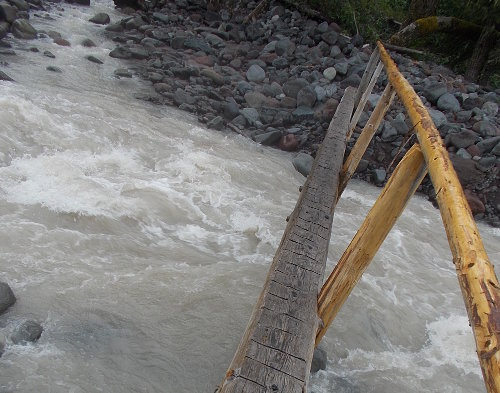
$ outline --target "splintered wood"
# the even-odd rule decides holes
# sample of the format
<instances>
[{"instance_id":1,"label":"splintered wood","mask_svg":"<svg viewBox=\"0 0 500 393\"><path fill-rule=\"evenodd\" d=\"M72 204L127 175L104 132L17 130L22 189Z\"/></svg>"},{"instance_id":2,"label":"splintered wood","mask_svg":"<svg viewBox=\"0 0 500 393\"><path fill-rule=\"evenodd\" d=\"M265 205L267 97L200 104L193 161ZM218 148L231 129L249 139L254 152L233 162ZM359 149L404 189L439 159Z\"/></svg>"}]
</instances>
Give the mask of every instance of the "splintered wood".
<instances>
[{"instance_id":1,"label":"splintered wood","mask_svg":"<svg viewBox=\"0 0 500 393\"><path fill-rule=\"evenodd\" d=\"M307 391L307 384L319 319L317 315L317 297L322 284L331 230L332 220L337 197L340 171L344 155L349 124L354 105L355 88L348 88L331 122L326 136L319 150L312 169L289 221L271 266L265 283L246 330L219 390L220 393L262 393L267 392L302 393Z\"/></svg>"}]
</instances>

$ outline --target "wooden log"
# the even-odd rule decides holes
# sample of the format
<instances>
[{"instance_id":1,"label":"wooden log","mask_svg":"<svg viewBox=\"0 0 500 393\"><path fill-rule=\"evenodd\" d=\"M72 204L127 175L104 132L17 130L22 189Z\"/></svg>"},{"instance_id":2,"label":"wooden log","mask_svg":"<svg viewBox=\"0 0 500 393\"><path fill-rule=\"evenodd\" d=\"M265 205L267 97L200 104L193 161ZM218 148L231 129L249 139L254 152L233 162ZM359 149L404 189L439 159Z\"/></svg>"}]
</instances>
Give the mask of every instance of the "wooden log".
<instances>
[{"instance_id":1,"label":"wooden log","mask_svg":"<svg viewBox=\"0 0 500 393\"><path fill-rule=\"evenodd\" d=\"M393 51L405 54L417 56L425 56L426 54L425 52L418 50L399 46L386 43L384 43L385 48L390 50Z\"/></svg>"},{"instance_id":2,"label":"wooden log","mask_svg":"<svg viewBox=\"0 0 500 393\"><path fill-rule=\"evenodd\" d=\"M436 196L445 228L470 322L475 338L479 362L482 369L487 391L491 393L500 393L500 285L485 250L477 227L462 188L440 135L421 100L411 86L401 74L381 43L377 42L378 46L391 84L405 107L412 122L424 156L428 166L429 174L436 192Z\"/></svg>"},{"instance_id":3,"label":"wooden log","mask_svg":"<svg viewBox=\"0 0 500 393\"><path fill-rule=\"evenodd\" d=\"M318 312L323 324L316 337L317 346L334 318L369 264L377 251L427 172L423 156L418 146L414 145L400 162L367 216L364 222L323 286L318 299Z\"/></svg>"},{"instance_id":4,"label":"wooden log","mask_svg":"<svg viewBox=\"0 0 500 393\"><path fill-rule=\"evenodd\" d=\"M378 48L375 48L371 56L364 72L360 83L357 90L354 104L355 108L358 106L362 95L366 89L378 64L380 57Z\"/></svg>"},{"instance_id":5,"label":"wooden log","mask_svg":"<svg viewBox=\"0 0 500 393\"><path fill-rule=\"evenodd\" d=\"M257 302L245 332L219 390L222 393L232 392L245 393L278 391L284 393L294 392L301 393L306 391L319 319L317 315L317 297L323 280L334 210L336 204L339 175L343 160L350 117L353 109L355 89L348 87L331 122L326 136L319 150L312 168L289 220L278 249L272 263L263 289Z\"/></svg>"},{"instance_id":6,"label":"wooden log","mask_svg":"<svg viewBox=\"0 0 500 393\"><path fill-rule=\"evenodd\" d=\"M367 123L363 129L348 157L344 163L341 173L339 188L339 199L348 182L357 169L358 165L375 133L380 125L387 111L390 107L395 96L395 92L389 83L385 89L381 97L371 115Z\"/></svg>"},{"instance_id":7,"label":"wooden log","mask_svg":"<svg viewBox=\"0 0 500 393\"><path fill-rule=\"evenodd\" d=\"M362 93L359 102L353 115L351 120L350 127L348 135L348 139L350 138L357 124L365 106L369 96L370 95L377 80L383 68L383 63L379 62L371 77L368 84ZM361 88L361 83L358 92L358 94Z\"/></svg>"},{"instance_id":8,"label":"wooden log","mask_svg":"<svg viewBox=\"0 0 500 393\"><path fill-rule=\"evenodd\" d=\"M390 43L398 45L404 44L412 41L417 38L439 32L444 33L448 33L462 36L469 39L476 39L481 33L482 27L468 21L453 17L437 16L430 16L416 20L395 34L390 39Z\"/></svg>"}]
</instances>

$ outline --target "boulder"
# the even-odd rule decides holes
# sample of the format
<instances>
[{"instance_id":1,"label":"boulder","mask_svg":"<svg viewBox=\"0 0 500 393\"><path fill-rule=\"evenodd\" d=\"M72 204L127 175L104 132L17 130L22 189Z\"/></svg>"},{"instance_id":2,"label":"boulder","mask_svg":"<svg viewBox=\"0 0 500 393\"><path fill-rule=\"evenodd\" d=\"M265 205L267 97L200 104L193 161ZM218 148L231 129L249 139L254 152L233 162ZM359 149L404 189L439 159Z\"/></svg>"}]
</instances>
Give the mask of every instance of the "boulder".
<instances>
[{"instance_id":1,"label":"boulder","mask_svg":"<svg viewBox=\"0 0 500 393\"><path fill-rule=\"evenodd\" d=\"M56 73L62 73L62 69L58 67L54 66L48 66L47 65L46 70Z\"/></svg>"},{"instance_id":2,"label":"boulder","mask_svg":"<svg viewBox=\"0 0 500 393\"><path fill-rule=\"evenodd\" d=\"M478 134L474 132L469 130L464 129L457 133L451 133L447 135L447 142L458 149L462 148L466 148L474 144L480 140L480 138Z\"/></svg>"},{"instance_id":3,"label":"boulder","mask_svg":"<svg viewBox=\"0 0 500 393\"><path fill-rule=\"evenodd\" d=\"M110 18L108 14L104 13L98 13L90 19L88 20L91 22L95 24L104 25L106 25L110 23Z\"/></svg>"},{"instance_id":4,"label":"boulder","mask_svg":"<svg viewBox=\"0 0 500 393\"><path fill-rule=\"evenodd\" d=\"M63 46L70 47L71 45L69 41L65 39L59 37L54 39L54 43L60 46Z\"/></svg>"},{"instance_id":5,"label":"boulder","mask_svg":"<svg viewBox=\"0 0 500 393\"><path fill-rule=\"evenodd\" d=\"M206 54L214 54L213 50L208 43L204 39L196 38L186 38L183 43L184 47L198 51L204 52Z\"/></svg>"},{"instance_id":6,"label":"boulder","mask_svg":"<svg viewBox=\"0 0 500 393\"><path fill-rule=\"evenodd\" d=\"M169 21L169 16L163 13L159 12L153 12L152 16L154 20L158 21L162 23L167 24Z\"/></svg>"},{"instance_id":7,"label":"boulder","mask_svg":"<svg viewBox=\"0 0 500 393\"><path fill-rule=\"evenodd\" d=\"M201 70L200 75L206 77L211 80L214 84L220 86L224 85L224 80L223 76L222 76L212 69L208 68Z\"/></svg>"},{"instance_id":8,"label":"boulder","mask_svg":"<svg viewBox=\"0 0 500 393\"><path fill-rule=\"evenodd\" d=\"M283 84L283 91L286 96L296 99L297 97L298 92L304 87L309 85L309 83L306 79L302 78L299 78L295 79L289 80Z\"/></svg>"},{"instance_id":9,"label":"boulder","mask_svg":"<svg viewBox=\"0 0 500 393\"><path fill-rule=\"evenodd\" d=\"M315 113L313 109L309 107L305 107L302 106L297 108L292 112L293 121L298 122L313 119Z\"/></svg>"},{"instance_id":10,"label":"boulder","mask_svg":"<svg viewBox=\"0 0 500 393\"><path fill-rule=\"evenodd\" d=\"M118 46L109 53L109 56L113 58L126 59L130 59L132 56L129 48Z\"/></svg>"},{"instance_id":11,"label":"boulder","mask_svg":"<svg viewBox=\"0 0 500 393\"><path fill-rule=\"evenodd\" d=\"M490 117L494 117L498 114L499 108L498 104L495 102L488 101L484 103L481 108L485 115Z\"/></svg>"},{"instance_id":12,"label":"boulder","mask_svg":"<svg viewBox=\"0 0 500 393\"><path fill-rule=\"evenodd\" d=\"M349 68L349 63L346 61L342 61L335 64L334 67L336 71L339 75L343 76L347 75Z\"/></svg>"},{"instance_id":13,"label":"boulder","mask_svg":"<svg viewBox=\"0 0 500 393\"><path fill-rule=\"evenodd\" d=\"M10 24L14 22L16 20L17 16L17 9L14 7L5 2L1 2L0 5L0 20L6 21L6 22Z\"/></svg>"},{"instance_id":14,"label":"boulder","mask_svg":"<svg viewBox=\"0 0 500 393\"><path fill-rule=\"evenodd\" d=\"M262 107L267 100L267 97L261 93L252 91L248 91L250 92L245 93L244 98L249 107L254 108L258 108Z\"/></svg>"},{"instance_id":15,"label":"boulder","mask_svg":"<svg viewBox=\"0 0 500 393\"><path fill-rule=\"evenodd\" d=\"M219 131L223 129L225 125L224 119L220 116L218 116L208 122L207 123L207 127L211 129L219 130Z\"/></svg>"},{"instance_id":16,"label":"boulder","mask_svg":"<svg viewBox=\"0 0 500 393\"><path fill-rule=\"evenodd\" d=\"M178 107L182 104L187 104L191 105L195 103L196 101L194 97L192 95L180 88L178 88L175 92L173 98L174 102Z\"/></svg>"},{"instance_id":17,"label":"boulder","mask_svg":"<svg viewBox=\"0 0 500 393\"><path fill-rule=\"evenodd\" d=\"M323 72L324 77L330 81L331 81L336 77L337 71L334 67L328 67L330 68L326 68Z\"/></svg>"},{"instance_id":18,"label":"boulder","mask_svg":"<svg viewBox=\"0 0 500 393\"><path fill-rule=\"evenodd\" d=\"M295 49L295 44L289 39L284 39L276 42L275 49L275 53L279 56L290 56L294 53Z\"/></svg>"},{"instance_id":19,"label":"boulder","mask_svg":"<svg viewBox=\"0 0 500 393\"><path fill-rule=\"evenodd\" d=\"M111 32L120 32L124 31L124 26L121 22L117 22L117 23L110 24L107 26L106 26L105 30Z\"/></svg>"},{"instance_id":20,"label":"boulder","mask_svg":"<svg viewBox=\"0 0 500 393\"><path fill-rule=\"evenodd\" d=\"M261 82L265 79L266 75L264 70L259 65L255 64L254 64L249 67L249 68L246 73L246 77L248 81L257 83Z\"/></svg>"},{"instance_id":21,"label":"boulder","mask_svg":"<svg viewBox=\"0 0 500 393\"><path fill-rule=\"evenodd\" d=\"M495 155L496 156L500 156L500 142L498 143L497 143L495 147L491 150L491 153Z\"/></svg>"},{"instance_id":22,"label":"boulder","mask_svg":"<svg viewBox=\"0 0 500 393\"><path fill-rule=\"evenodd\" d=\"M12 78L2 71L0 71L0 80L8 81L12 81L13 82L14 80Z\"/></svg>"},{"instance_id":23,"label":"boulder","mask_svg":"<svg viewBox=\"0 0 500 393\"><path fill-rule=\"evenodd\" d=\"M316 98L316 93L314 89L311 85L308 85L301 89L297 94L297 107L305 107L312 108L316 102L317 96Z\"/></svg>"},{"instance_id":24,"label":"boulder","mask_svg":"<svg viewBox=\"0 0 500 393\"><path fill-rule=\"evenodd\" d=\"M10 24L4 21L0 21L0 40L5 37L8 33L10 29Z\"/></svg>"},{"instance_id":25,"label":"boulder","mask_svg":"<svg viewBox=\"0 0 500 393\"><path fill-rule=\"evenodd\" d=\"M447 88L446 84L439 82L434 82L430 84L423 90L423 94L425 98L426 98L431 102L435 104L438 100L443 94L447 93Z\"/></svg>"},{"instance_id":26,"label":"boulder","mask_svg":"<svg viewBox=\"0 0 500 393\"><path fill-rule=\"evenodd\" d=\"M37 32L26 19L17 19L12 23L11 27L11 31L13 35L17 38L26 39L35 39L37 35Z\"/></svg>"},{"instance_id":27,"label":"boulder","mask_svg":"<svg viewBox=\"0 0 500 393\"><path fill-rule=\"evenodd\" d=\"M324 370L326 369L327 359L327 355L326 351L322 348L317 346L314 350L313 357L311 365L311 373L315 373L320 370Z\"/></svg>"},{"instance_id":28,"label":"boulder","mask_svg":"<svg viewBox=\"0 0 500 393\"><path fill-rule=\"evenodd\" d=\"M428 109L429 114L436 127L437 128L438 128L447 122L447 119L445 114L444 114L440 111L433 109Z\"/></svg>"},{"instance_id":29,"label":"boulder","mask_svg":"<svg viewBox=\"0 0 500 393\"><path fill-rule=\"evenodd\" d=\"M375 184L379 185L383 183L385 181L386 177L386 172L384 168L380 168L378 169L374 169L372 172L372 180L373 180Z\"/></svg>"},{"instance_id":30,"label":"boulder","mask_svg":"<svg viewBox=\"0 0 500 393\"><path fill-rule=\"evenodd\" d=\"M82 46L87 47L95 47L96 45L91 39L87 38L85 39L81 42L81 44Z\"/></svg>"},{"instance_id":31,"label":"boulder","mask_svg":"<svg viewBox=\"0 0 500 393\"><path fill-rule=\"evenodd\" d=\"M15 344L25 344L29 342L33 342L37 341L40 337L43 331L43 327L38 323L32 320L26 320L15 328L13 332L10 337L11 341Z\"/></svg>"},{"instance_id":32,"label":"boulder","mask_svg":"<svg viewBox=\"0 0 500 393\"><path fill-rule=\"evenodd\" d=\"M254 136L254 140L258 143L269 146L275 145L281 138L281 131L277 130L273 130L275 131L268 132Z\"/></svg>"},{"instance_id":33,"label":"boulder","mask_svg":"<svg viewBox=\"0 0 500 393\"><path fill-rule=\"evenodd\" d=\"M94 56L90 55L86 56L85 58L91 62L98 64L103 64L103 61L102 61Z\"/></svg>"},{"instance_id":34,"label":"boulder","mask_svg":"<svg viewBox=\"0 0 500 393\"><path fill-rule=\"evenodd\" d=\"M492 137L496 136L500 134L498 127L492 122L488 120L482 120L475 123L474 122L472 129L480 134L481 136L486 137Z\"/></svg>"},{"instance_id":35,"label":"boulder","mask_svg":"<svg viewBox=\"0 0 500 393\"><path fill-rule=\"evenodd\" d=\"M47 50L43 52L43 55L50 58L55 58L56 56L51 52Z\"/></svg>"},{"instance_id":36,"label":"boulder","mask_svg":"<svg viewBox=\"0 0 500 393\"><path fill-rule=\"evenodd\" d=\"M243 108L240 112L243 117L245 118L248 123L249 124L253 126L256 122L260 120L260 116L258 111L254 108Z\"/></svg>"},{"instance_id":37,"label":"boulder","mask_svg":"<svg viewBox=\"0 0 500 393\"><path fill-rule=\"evenodd\" d=\"M326 32L321 35L321 39L329 45L331 46L336 44L339 36L338 33L332 30L327 32Z\"/></svg>"},{"instance_id":38,"label":"boulder","mask_svg":"<svg viewBox=\"0 0 500 393\"><path fill-rule=\"evenodd\" d=\"M445 111L457 112L460 111L460 104L453 94L448 93L444 93L446 94L441 95L437 101L437 105L438 109Z\"/></svg>"},{"instance_id":39,"label":"boulder","mask_svg":"<svg viewBox=\"0 0 500 393\"><path fill-rule=\"evenodd\" d=\"M124 25L125 29L128 30L138 29L142 26L146 24L146 23L142 17L138 16L127 20Z\"/></svg>"},{"instance_id":40,"label":"boulder","mask_svg":"<svg viewBox=\"0 0 500 393\"><path fill-rule=\"evenodd\" d=\"M4 282L0 282L0 315L4 312L11 306L16 302L16 298L13 293L13 292L8 284Z\"/></svg>"},{"instance_id":41,"label":"boulder","mask_svg":"<svg viewBox=\"0 0 500 393\"><path fill-rule=\"evenodd\" d=\"M292 163L295 169L305 177L307 177L309 174L312 168L312 166L314 162L314 158L310 155L306 153L299 153L293 158Z\"/></svg>"},{"instance_id":42,"label":"boulder","mask_svg":"<svg viewBox=\"0 0 500 393\"><path fill-rule=\"evenodd\" d=\"M124 78L132 78L132 74L131 73L128 69L124 68L118 68L120 69L116 69L114 72L115 77L119 78L123 77Z\"/></svg>"},{"instance_id":43,"label":"boulder","mask_svg":"<svg viewBox=\"0 0 500 393\"><path fill-rule=\"evenodd\" d=\"M23 0L9 0L10 3L20 11L29 11L30 7L27 1Z\"/></svg>"}]
</instances>

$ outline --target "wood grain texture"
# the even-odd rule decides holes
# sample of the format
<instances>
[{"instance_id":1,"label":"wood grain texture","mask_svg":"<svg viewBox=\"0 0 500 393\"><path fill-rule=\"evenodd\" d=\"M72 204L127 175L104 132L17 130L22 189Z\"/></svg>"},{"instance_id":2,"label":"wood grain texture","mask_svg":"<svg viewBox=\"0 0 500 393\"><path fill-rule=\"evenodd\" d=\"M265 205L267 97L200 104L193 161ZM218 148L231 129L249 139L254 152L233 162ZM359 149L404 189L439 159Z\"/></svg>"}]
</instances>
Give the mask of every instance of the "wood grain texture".
<instances>
[{"instance_id":1,"label":"wood grain texture","mask_svg":"<svg viewBox=\"0 0 500 393\"><path fill-rule=\"evenodd\" d=\"M310 174L302 190L295 208L290 217L279 247L272 262L265 284L228 371L219 389L220 393L255 393L259 392L300 393L306 392L315 339L319 321L317 313L317 297L322 284L340 175L346 144L346 137L354 105L355 88L348 88L331 122L326 136L318 152Z\"/></svg>"}]
</instances>

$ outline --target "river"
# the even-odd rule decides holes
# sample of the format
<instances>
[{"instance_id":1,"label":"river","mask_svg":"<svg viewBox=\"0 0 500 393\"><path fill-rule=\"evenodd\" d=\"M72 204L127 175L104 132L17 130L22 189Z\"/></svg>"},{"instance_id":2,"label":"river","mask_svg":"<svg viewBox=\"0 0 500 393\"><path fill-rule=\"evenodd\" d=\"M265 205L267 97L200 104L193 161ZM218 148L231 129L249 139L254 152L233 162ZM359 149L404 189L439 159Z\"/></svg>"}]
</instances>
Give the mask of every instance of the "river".
<instances>
[{"instance_id":1,"label":"river","mask_svg":"<svg viewBox=\"0 0 500 393\"><path fill-rule=\"evenodd\" d=\"M115 45L104 37L102 28L86 21L98 11L108 12L114 22L121 17L108 1L101 0L89 8L65 5L51 11L51 18L31 16L31 23L38 29L59 31L72 47L57 46L48 37L29 42L12 40L18 56L2 56L1 69L18 82L0 82L0 246L0 280L10 283L19 301L0 319L0 329L7 337L17 323L29 317L42 323L45 331L38 342L26 346L9 343L0 361L0 392L194 392L213 392L229 364L259 292L304 178L291 167L292 154L260 146L240 136L207 130L187 114L134 99L134 93L149 88L139 79L116 79L112 72L125 65L107 55ZM472 337L439 213L419 195L413 199L330 329L323 343L329 354L328 368L311 377L312 393L388 393L405 392L480 393L485 391ZM353 180L337 206L327 270L331 271L381 189ZM500 230L479 225L490 259L500 261ZM92 38L98 46L90 49L79 45L84 38ZM83 57L92 54L104 60L103 66L91 63ZM48 64L62 68L62 74L46 70ZM43 57L43 50L50 50L57 58ZM41 52L26 50L35 45Z\"/></svg>"}]
</instances>

